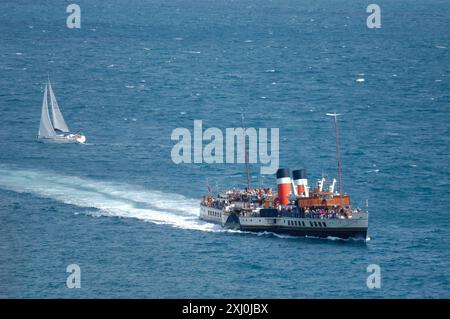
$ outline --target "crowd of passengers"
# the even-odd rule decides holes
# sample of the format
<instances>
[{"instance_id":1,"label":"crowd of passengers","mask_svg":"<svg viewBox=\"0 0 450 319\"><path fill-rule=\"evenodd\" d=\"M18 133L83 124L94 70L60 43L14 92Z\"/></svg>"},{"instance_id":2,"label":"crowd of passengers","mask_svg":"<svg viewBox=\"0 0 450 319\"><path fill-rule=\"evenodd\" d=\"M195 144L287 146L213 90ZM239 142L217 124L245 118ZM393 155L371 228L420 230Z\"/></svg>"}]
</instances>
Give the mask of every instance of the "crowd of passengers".
<instances>
[{"instance_id":1,"label":"crowd of passengers","mask_svg":"<svg viewBox=\"0 0 450 319\"><path fill-rule=\"evenodd\" d=\"M237 202L250 202L252 208L263 207L266 199L268 196L272 196L272 188L256 188L249 190L238 190L234 189L228 191L221 196L214 198L210 195L203 197L202 204L206 206L222 210L225 208L226 211L230 204L230 203ZM359 213L360 209L359 208L352 210L349 208L336 208L338 207L330 208L325 207L319 208L298 208L293 201L292 204L283 209L280 213L283 215L288 214L294 214L304 218L322 219L347 218L351 217L353 213ZM277 207L277 198L274 203Z\"/></svg>"},{"instance_id":2,"label":"crowd of passengers","mask_svg":"<svg viewBox=\"0 0 450 319\"><path fill-rule=\"evenodd\" d=\"M231 203L236 202L249 202L255 204L251 206L258 207L262 207L267 197L272 197L272 188L253 188L249 190L243 190L235 189L229 190L222 195L223 197L214 198L210 195L203 197L202 204L213 208L222 209L227 206Z\"/></svg>"},{"instance_id":3,"label":"crowd of passengers","mask_svg":"<svg viewBox=\"0 0 450 319\"><path fill-rule=\"evenodd\" d=\"M353 211L349 208L343 208L339 209L337 207L333 208L306 208L304 211L304 217L307 218L328 219L339 218L339 219L343 218L347 218L351 217L353 213L359 213L360 209L358 208L353 210Z\"/></svg>"}]
</instances>

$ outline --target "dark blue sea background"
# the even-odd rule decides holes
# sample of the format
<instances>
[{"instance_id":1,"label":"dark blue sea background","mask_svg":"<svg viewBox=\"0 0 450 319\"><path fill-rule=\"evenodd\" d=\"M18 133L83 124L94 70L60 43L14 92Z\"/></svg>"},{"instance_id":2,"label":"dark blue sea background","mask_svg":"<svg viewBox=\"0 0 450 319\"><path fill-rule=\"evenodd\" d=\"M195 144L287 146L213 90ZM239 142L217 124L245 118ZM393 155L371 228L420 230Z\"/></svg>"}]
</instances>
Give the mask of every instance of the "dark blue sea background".
<instances>
[{"instance_id":1,"label":"dark blue sea background","mask_svg":"<svg viewBox=\"0 0 450 319\"><path fill-rule=\"evenodd\" d=\"M366 25L368 1L349 0L253 0L231 1L182 0L76 1L81 7L81 29L66 28L68 1L2 1L0 10L0 297L34 297L252 298L450 298L450 224L449 197L450 113L450 2L442 0L375 1L381 8L382 29L369 29ZM177 127L193 130L193 120L203 120L203 128L240 128L243 109L247 128L280 128L280 167L306 168L311 185L323 174L336 177L334 125L327 112L339 112L344 191L351 194L353 206L363 206L368 198L370 215L368 241L305 238L224 231L220 227L197 220L199 199L207 192L206 178L214 190L246 186L245 164L175 164L171 158L171 133ZM50 75L60 107L70 128L88 136L86 145L43 144L36 141L46 76ZM66 267L74 262L81 267L81 289L66 288ZM368 264L381 266L381 289L369 289L366 284ZM251 184L276 186L273 175L261 175L259 164L251 164Z\"/></svg>"}]
</instances>

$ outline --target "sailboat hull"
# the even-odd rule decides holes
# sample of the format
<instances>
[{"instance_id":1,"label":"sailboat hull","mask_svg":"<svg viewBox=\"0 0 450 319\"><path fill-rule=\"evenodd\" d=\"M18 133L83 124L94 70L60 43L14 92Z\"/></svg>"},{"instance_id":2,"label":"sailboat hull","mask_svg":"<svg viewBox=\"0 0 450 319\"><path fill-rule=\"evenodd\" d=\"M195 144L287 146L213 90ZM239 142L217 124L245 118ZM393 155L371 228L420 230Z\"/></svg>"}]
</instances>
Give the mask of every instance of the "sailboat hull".
<instances>
[{"instance_id":1,"label":"sailboat hull","mask_svg":"<svg viewBox=\"0 0 450 319\"><path fill-rule=\"evenodd\" d=\"M57 135L53 137L38 137L38 141L45 143L56 143L60 144L65 143L76 143L83 144L86 140L86 139L83 135L79 135L69 134L67 135Z\"/></svg>"}]
</instances>

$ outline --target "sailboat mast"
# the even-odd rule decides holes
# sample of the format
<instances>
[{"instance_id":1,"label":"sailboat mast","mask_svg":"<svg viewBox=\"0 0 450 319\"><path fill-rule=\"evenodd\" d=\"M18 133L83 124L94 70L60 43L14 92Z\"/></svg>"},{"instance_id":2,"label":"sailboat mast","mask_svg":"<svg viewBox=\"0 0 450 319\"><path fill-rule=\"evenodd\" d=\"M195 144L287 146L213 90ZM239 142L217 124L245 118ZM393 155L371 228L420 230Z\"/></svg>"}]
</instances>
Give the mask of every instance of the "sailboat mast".
<instances>
[{"instance_id":1,"label":"sailboat mast","mask_svg":"<svg viewBox=\"0 0 450 319\"><path fill-rule=\"evenodd\" d=\"M248 158L247 154L246 139L246 131L244 123L244 113L242 113L241 116L243 132L243 139L244 153L246 166L247 182L247 190L250 191L250 170Z\"/></svg>"},{"instance_id":2,"label":"sailboat mast","mask_svg":"<svg viewBox=\"0 0 450 319\"><path fill-rule=\"evenodd\" d=\"M339 133L338 123L337 122L337 116L341 115L340 114L332 113L327 113L328 116L333 116L334 118L334 122L336 141L336 152L337 164L338 174L339 184L340 204L342 208L342 180L341 171L340 152Z\"/></svg>"}]
</instances>

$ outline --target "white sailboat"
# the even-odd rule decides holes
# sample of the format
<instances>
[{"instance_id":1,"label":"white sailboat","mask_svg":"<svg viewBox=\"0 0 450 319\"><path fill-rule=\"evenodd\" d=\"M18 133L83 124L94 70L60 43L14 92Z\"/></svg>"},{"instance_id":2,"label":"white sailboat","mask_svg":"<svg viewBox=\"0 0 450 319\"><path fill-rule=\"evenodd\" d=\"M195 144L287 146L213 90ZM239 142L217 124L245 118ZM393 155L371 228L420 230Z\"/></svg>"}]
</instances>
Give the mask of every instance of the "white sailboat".
<instances>
[{"instance_id":1,"label":"white sailboat","mask_svg":"<svg viewBox=\"0 0 450 319\"><path fill-rule=\"evenodd\" d=\"M71 133L64 119L60 110L55 96L51 86L50 80L49 80L45 87L41 115L40 125L38 135L38 140L43 142L64 143L83 143L86 141L86 137L80 133L75 134ZM52 120L51 122L48 105L48 94L49 92L52 112Z\"/></svg>"}]
</instances>

